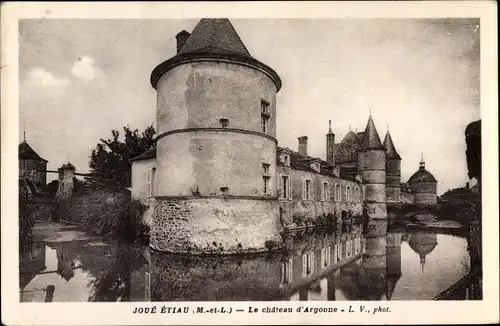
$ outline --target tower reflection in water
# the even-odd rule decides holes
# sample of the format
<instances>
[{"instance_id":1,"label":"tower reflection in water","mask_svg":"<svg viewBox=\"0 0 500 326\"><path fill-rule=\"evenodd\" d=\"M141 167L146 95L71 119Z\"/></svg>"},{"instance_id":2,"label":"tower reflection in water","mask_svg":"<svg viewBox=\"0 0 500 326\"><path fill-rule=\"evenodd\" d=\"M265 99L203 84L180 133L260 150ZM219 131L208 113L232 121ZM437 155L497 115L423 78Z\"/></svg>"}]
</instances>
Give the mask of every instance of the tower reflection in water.
<instances>
[{"instance_id":1,"label":"tower reflection in water","mask_svg":"<svg viewBox=\"0 0 500 326\"><path fill-rule=\"evenodd\" d=\"M151 301L265 301L288 300L390 300L396 284L401 276L401 246L402 234L397 232L387 233L387 222L383 220L372 220L363 224L351 222L338 225L334 232L327 234L308 233L289 235L285 238L284 251L271 254L248 257L201 257L174 255L151 251Z\"/></svg>"}]
</instances>

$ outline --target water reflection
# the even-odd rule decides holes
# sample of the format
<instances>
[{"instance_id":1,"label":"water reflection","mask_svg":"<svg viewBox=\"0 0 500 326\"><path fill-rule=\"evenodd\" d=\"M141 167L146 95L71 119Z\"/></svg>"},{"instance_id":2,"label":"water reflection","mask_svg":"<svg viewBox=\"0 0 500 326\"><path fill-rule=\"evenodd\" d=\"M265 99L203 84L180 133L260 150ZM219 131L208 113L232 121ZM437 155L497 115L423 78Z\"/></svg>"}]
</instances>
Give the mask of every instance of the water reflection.
<instances>
[{"instance_id":1,"label":"water reflection","mask_svg":"<svg viewBox=\"0 0 500 326\"><path fill-rule=\"evenodd\" d=\"M87 239L62 242L38 242L21 258L21 301L215 301L322 300L326 301L357 300L429 300L465 276L469 270L466 240L462 237L420 230L388 230L387 221L353 221L339 225L331 232L324 234L301 232L285 236L283 251L265 255L238 257L204 257L173 255L150 250L144 247L107 241L91 236Z\"/></svg>"}]
</instances>

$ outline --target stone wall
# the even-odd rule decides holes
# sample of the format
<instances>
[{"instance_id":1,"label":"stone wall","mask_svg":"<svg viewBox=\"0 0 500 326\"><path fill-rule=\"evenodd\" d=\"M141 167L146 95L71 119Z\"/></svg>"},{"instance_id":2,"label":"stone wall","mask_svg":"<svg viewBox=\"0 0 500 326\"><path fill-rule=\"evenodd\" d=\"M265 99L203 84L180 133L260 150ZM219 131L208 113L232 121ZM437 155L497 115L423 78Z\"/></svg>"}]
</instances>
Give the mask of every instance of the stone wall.
<instances>
[{"instance_id":1,"label":"stone wall","mask_svg":"<svg viewBox=\"0 0 500 326\"><path fill-rule=\"evenodd\" d=\"M219 198L215 197L197 198L164 198L158 197L156 201L152 222L150 237L150 246L154 249L161 251L180 253L203 254L224 254L260 252L268 250L267 245L272 243L277 246L281 240L279 235L280 227L278 216L276 200L260 200L240 198Z\"/></svg>"},{"instance_id":2,"label":"stone wall","mask_svg":"<svg viewBox=\"0 0 500 326\"><path fill-rule=\"evenodd\" d=\"M382 219L387 218L386 197L386 169L385 149L367 149L358 151L358 167L364 183L364 196L367 216L371 218L378 218Z\"/></svg>"},{"instance_id":3,"label":"stone wall","mask_svg":"<svg viewBox=\"0 0 500 326\"><path fill-rule=\"evenodd\" d=\"M284 175L289 177L289 182L291 186L291 198L279 199L280 213L280 220L284 226L292 223L294 214L300 214L309 219L325 214L331 214L340 217L342 211L346 211L353 215L362 215L362 208L363 188L361 184L357 182L312 172L294 169L279 164L277 177L280 178ZM311 200L304 200L303 196L304 180L311 179ZM324 181L328 183L328 196L327 200L323 200L322 189ZM356 187L361 197L358 202L354 196ZM348 202L347 192L346 191L348 185L351 190L351 195ZM336 186L340 186L340 197L335 194Z\"/></svg>"},{"instance_id":4,"label":"stone wall","mask_svg":"<svg viewBox=\"0 0 500 326\"><path fill-rule=\"evenodd\" d=\"M221 187L227 187L229 195L246 196L263 196L263 164L269 164L269 175L275 175L276 163L276 143L271 139L255 134L247 134L222 129L217 131L194 131L171 134L159 140L157 145L156 196L191 196L196 195L207 196L222 195ZM273 195L275 191L275 178L269 178L268 194Z\"/></svg>"},{"instance_id":5,"label":"stone wall","mask_svg":"<svg viewBox=\"0 0 500 326\"><path fill-rule=\"evenodd\" d=\"M414 195L413 193L405 192L401 191L403 192L400 192L400 202L403 204L413 204L414 202Z\"/></svg>"},{"instance_id":6,"label":"stone wall","mask_svg":"<svg viewBox=\"0 0 500 326\"><path fill-rule=\"evenodd\" d=\"M432 205L437 203L437 191L436 182L420 182L412 184L412 191L414 194L414 204L430 204Z\"/></svg>"},{"instance_id":7,"label":"stone wall","mask_svg":"<svg viewBox=\"0 0 500 326\"><path fill-rule=\"evenodd\" d=\"M156 165L156 158L150 158L152 159L138 160L132 162L131 196L134 199L138 199L144 204L150 206L150 201L154 199L148 196L148 190L147 177L148 171L157 166ZM153 188L153 197L155 193L154 188ZM155 184L153 179L153 187Z\"/></svg>"},{"instance_id":8,"label":"stone wall","mask_svg":"<svg viewBox=\"0 0 500 326\"><path fill-rule=\"evenodd\" d=\"M41 171L46 171L47 167L47 163L43 161L33 160L29 159L27 160L21 159L23 160L19 160L19 168L20 178L27 178L33 180L37 187L43 190L46 186L46 173Z\"/></svg>"},{"instance_id":9,"label":"stone wall","mask_svg":"<svg viewBox=\"0 0 500 326\"><path fill-rule=\"evenodd\" d=\"M207 61L184 64L173 68L165 73L161 78L158 84L157 113L157 133L161 134L168 131L188 128L211 127L221 127L219 119L224 118L229 120L228 127L248 130L261 133L261 99L269 102L269 111L270 115L268 135L276 137L276 87L273 81L264 73L256 69L232 63Z\"/></svg>"}]
</instances>

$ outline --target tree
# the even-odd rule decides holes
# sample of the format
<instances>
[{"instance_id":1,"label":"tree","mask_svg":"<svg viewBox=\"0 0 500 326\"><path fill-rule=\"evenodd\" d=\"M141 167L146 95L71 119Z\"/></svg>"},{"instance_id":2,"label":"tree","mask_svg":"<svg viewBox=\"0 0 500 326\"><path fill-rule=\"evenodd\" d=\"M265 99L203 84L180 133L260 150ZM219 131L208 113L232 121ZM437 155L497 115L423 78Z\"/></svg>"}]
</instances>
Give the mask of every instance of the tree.
<instances>
[{"instance_id":1,"label":"tree","mask_svg":"<svg viewBox=\"0 0 500 326\"><path fill-rule=\"evenodd\" d=\"M148 126L143 133L139 133L138 129L132 130L128 127L123 127L124 133L124 137L123 141L119 139L121 134L116 130L111 130L112 136L106 140L101 139L94 150L92 150L89 163L90 173L86 180L93 188L103 189L107 188L120 189L124 189L131 186L131 164L129 160L138 155L148 150L154 146L154 137L155 131L153 126Z\"/></svg>"}]
</instances>

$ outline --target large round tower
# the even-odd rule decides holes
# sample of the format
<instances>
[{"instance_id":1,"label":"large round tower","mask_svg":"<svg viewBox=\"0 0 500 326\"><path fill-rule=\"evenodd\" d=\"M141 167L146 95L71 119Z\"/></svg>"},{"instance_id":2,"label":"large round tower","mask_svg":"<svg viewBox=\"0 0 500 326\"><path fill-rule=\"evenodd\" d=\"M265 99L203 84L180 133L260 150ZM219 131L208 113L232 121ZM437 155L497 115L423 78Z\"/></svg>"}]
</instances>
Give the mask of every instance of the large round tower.
<instances>
[{"instance_id":1,"label":"large round tower","mask_svg":"<svg viewBox=\"0 0 500 326\"><path fill-rule=\"evenodd\" d=\"M388 129L384 141L384 146L386 149L386 201L392 203L396 203L400 202L400 191L401 187L400 183L401 175L401 158L396 150L390 134Z\"/></svg>"},{"instance_id":2,"label":"large round tower","mask_svg":"<svg viewBox=\"0 0 500 326\"><path fill-rule=\"evenodd\" d=\"M362 138L360 147L357 151L358 157L358 171L361 175L364 186L365 202L366 212L365 216L374 219L383 219L387 218L386 192L386 158L385 154L386 150L381 142L371 115L370 116Z\"/></svg>"},{"instance_id":3,"label":"large round tower","mask_svg":"<svg viewBox=\"0 0 500 326\"><path fill-rule=\"evenodd\" d=\"M276 168L276 95L282 84L276 72L251 56L228 19L202 19L196 26L191 34L183 30L177 37L177 55L157 66L151 74L151 84L157 91L157 159L155 177L156 204L151 233L151 246L157 250L186 253L227 253L264 251L266 241L278 241L278 222L275 202L276 198L275 174Z\"/></svg>"}]
</instances>

